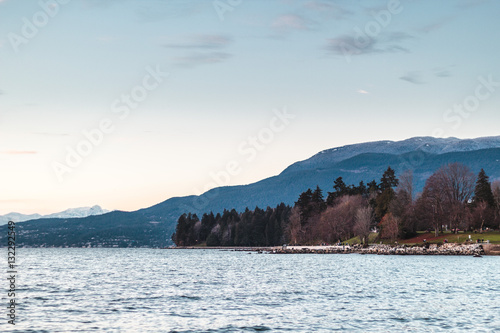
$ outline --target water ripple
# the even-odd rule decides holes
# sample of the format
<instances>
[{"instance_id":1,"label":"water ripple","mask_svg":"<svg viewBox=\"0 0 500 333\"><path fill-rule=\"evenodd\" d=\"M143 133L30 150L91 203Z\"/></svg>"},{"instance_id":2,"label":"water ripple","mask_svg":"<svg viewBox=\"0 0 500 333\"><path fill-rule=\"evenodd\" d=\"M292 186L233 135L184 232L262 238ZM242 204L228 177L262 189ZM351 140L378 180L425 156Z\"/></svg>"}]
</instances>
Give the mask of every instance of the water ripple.
<instances>
[{"instance_id":1,"label":"water ripple","mask_svg":"<svg viewBox=\"0 0 500 333\"><path fill-rule=\"evenodd\" d=\"M180 332L325 332L340 331L375 332L410 331L414 332L467 331L498 331L500 327L500 257L486 257L479 261L468 257L321 255L249 255L245 252L207 250L201 251L134 249L20 249L18 254L23 260L23 265L19 267L17 322L14 329L3 320L0 324L0 331L19 332Z\"/></svg>"}]
</instances>

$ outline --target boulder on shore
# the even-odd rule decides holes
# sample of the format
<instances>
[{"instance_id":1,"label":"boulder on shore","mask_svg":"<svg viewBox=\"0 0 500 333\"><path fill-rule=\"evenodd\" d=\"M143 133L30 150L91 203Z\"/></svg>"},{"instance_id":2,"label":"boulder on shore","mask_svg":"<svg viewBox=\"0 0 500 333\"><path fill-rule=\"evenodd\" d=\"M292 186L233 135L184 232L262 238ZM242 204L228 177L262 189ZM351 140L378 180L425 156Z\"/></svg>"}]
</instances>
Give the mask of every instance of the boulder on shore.
<instances>
[{"instance_id":1,"label":"boulder on shore","mask_svg":"<svg viewBox=\"0 0 500 333\"><path fill-rule=\"evenodd\" d=\"M280 254L304 254L311 253L328 254L351 253L367 254L390 255L472 255L495 254L500 254L500 245L489 248L489 253L483 249L483 245L493 245L491 244L463 244L447 243L440 246L436 244L432 244L429 246L419 246L395 245L395 246L380 244L371 245L365 248L360 245L330 246L319 249L304 246L300 247L274 248L271 253Z\"/></svg>"}]
</instances>

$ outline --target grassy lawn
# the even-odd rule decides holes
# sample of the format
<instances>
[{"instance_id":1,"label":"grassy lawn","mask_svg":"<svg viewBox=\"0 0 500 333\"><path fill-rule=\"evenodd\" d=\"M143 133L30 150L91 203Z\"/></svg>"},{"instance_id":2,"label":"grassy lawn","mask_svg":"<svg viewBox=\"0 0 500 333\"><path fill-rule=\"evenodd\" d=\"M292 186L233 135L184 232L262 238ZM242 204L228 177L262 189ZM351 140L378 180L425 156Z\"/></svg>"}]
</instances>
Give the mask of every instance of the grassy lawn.
<instances>
[{"instance_id":1,"label":"grassy lawn","mask_svg":"<svg viewBox=\"0 0 500 333\"><path fill-rule=\"evenodd\" d=\"M476 242L477 239L484 239L484 241L489 240L490 242L491 243L500 244L500 232L486 232L482 233L476 233L478 234L471 233L459 234L457 235L453 234L449 234L447 238L449 240L447 241L456 242L463 242L470 235L473 242Z\"/></svg>"},{"instance_id":2,"label":"grassy lawn","mask_svg":"<svg viewBox=\"0 0 500 333\"><path fill-rule=\"evenodd\" d=\"M460 232L456 234L450 232L446 232L435 237L433 232L431 233L419 233L417 237L401 241L401 243L410 244L418 244L423 243L423 238L429 243L443 243L445 239L451 243L464 243L468 239L470 234L472 243L475 243L478 239L482 239L486 242L488 240L494 244L500 244L500 231L491 231L489 232L480 233L466 232Z\"/></svg>"},{"instance_id":3,"label":"grassy lawn","mask_svg":"<svg viewBox=\"0 0 500 333\"><path fill-rule=\"evenodd\" d=\"M475 244L477 239L483 239L485 243L488 239L491 244L500 244L500 231L493 231L481 233L477 233L469 232L454 234L450 232L446 232L435 237L434 232L428 233L424 231L418 233L417 237L405 240L399 240L399 243L408 245L423 244L423 240L426 239L426 242L431 244L440 243L444 243L445 238L449 243L464 243L471 235L471 242ZM381 241L375 241L379 233L371 233L369 237L369 243L378 243ZM358 244L361 242L357 236L346 241L349 244ZM382 240L382 244L395 244L389 240Z\"/></svg>"},{"instance_id":4,"label":"grassy lawn","mask_svg":"<svg viewBox=\"0 0 500 333\"><path fill-rule=\"evenodd\" d=\"M361 243L359 237L355 237L346 241L346 243L351 244L349 245L355 244L359 244ZM374 243L377 237L378 237L378 233L370 233L369 236L368 243Z\"/></svg>"}]
</instances>

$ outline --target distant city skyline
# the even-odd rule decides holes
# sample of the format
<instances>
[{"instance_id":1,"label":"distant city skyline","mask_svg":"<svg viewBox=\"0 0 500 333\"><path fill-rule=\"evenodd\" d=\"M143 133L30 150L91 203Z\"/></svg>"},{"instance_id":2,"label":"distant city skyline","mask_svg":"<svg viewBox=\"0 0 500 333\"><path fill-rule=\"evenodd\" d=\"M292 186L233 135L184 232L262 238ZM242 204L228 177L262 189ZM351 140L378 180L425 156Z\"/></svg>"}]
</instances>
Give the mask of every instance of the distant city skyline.
<instances>
[{"instance_id":1,"label":"distant city skyline","mask_svg":"<svg viewBox=\"0 0 500 333\"><path fill-rule=\"evenodd\" d=\"M236 1L43 0L37 1L0 0L0 216L11 212L49 214L71 208L97 205L110 210L134 210L153 205L171 197L200 194L215 186L248 184L277 174L291 164L329 148L368 141L401 140L417 136L472 138L499 135L500 105L500 41L494 36L499 27L500 2L487 0L413 1L246 0Z\"/></svg>"}]
</instances>

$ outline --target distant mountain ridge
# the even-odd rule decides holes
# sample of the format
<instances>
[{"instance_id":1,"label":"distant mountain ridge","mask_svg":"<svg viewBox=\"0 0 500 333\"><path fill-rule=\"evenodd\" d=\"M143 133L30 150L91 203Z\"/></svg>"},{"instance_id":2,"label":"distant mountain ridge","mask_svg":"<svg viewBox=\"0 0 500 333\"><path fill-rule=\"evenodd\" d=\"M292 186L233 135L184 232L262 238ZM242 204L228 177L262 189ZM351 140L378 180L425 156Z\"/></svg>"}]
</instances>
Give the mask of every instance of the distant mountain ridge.
<instances>
[{"instance_id":1,"label":"distant mountain ridge","mask_svg":"<svg viewBox=\"0 0 500 333\"><path fill-rule=\"evenodd\" d=\"M199 196L192 196L171 198L153 206L133 212L113 212L102 215L76 219L47 219L24 222L18 225L26 230L26 238L32 237L26 244L39 245L46 240L46 245L65 246L95 246L97 241L106 246L163 246L170 244L170 236L175 229L176 221L181 214L189 212L201 215L206 212L221 212L225 209L235 209L242 212L245 208L275 206L282 202L292 206L302 192L317 185L326 193L333 190L333 181L338 177L343 177L345 184L357 184L361 181L368 182L372 180L379 182L381 176L388 166L392 167L398 175L409 169L413 170L415 191L421 191L427 178L442 166L450 163L459 162L468 166L477 174L483 167L491 180L500 179L500 136L470 139L419 137L401 141L382 141L357 144L334 148L323 151L306 160L294 163L278 175L264 179L253 184L215 188ZM38 234L41 229L51 230L52 234L42 237Z\"/></svg>"},{"instance_id":2,"label":"distant mountain ridge","mask_svg":"<svg viewBox=\"0 0 500 333\"><path fill-rule=\"evenodd\" d=\"M284 170L283 173L299 170L316 168L326 164L339 162L364 153L378 153L398 155L415 151L420 151L431 154L441 154L453 152L462 152L493 148L500 148L500 136L485 137L474 139L443 138L425 137L416 137L400 141L391 141L387 140L349 145L333 148L322 151L308 159L293 164Z\"/></svg>"},{"instance_id":3,"label":"distant mountain ridge","mask_svg":"<svg viewBox=\"0 0 500 333\"><path fill-rule=\"evenodd\" d=\"M101 208L99 205L95 205L91 207L86 207L72 208L56 213L46 215L36 214L23 214L14 212L3 215L0 215L0 225L8 223L9 221L20 222L37 219L44 218L80 218L89 216L102 215L111 211Z\"/></svg>"}]
</instances>

